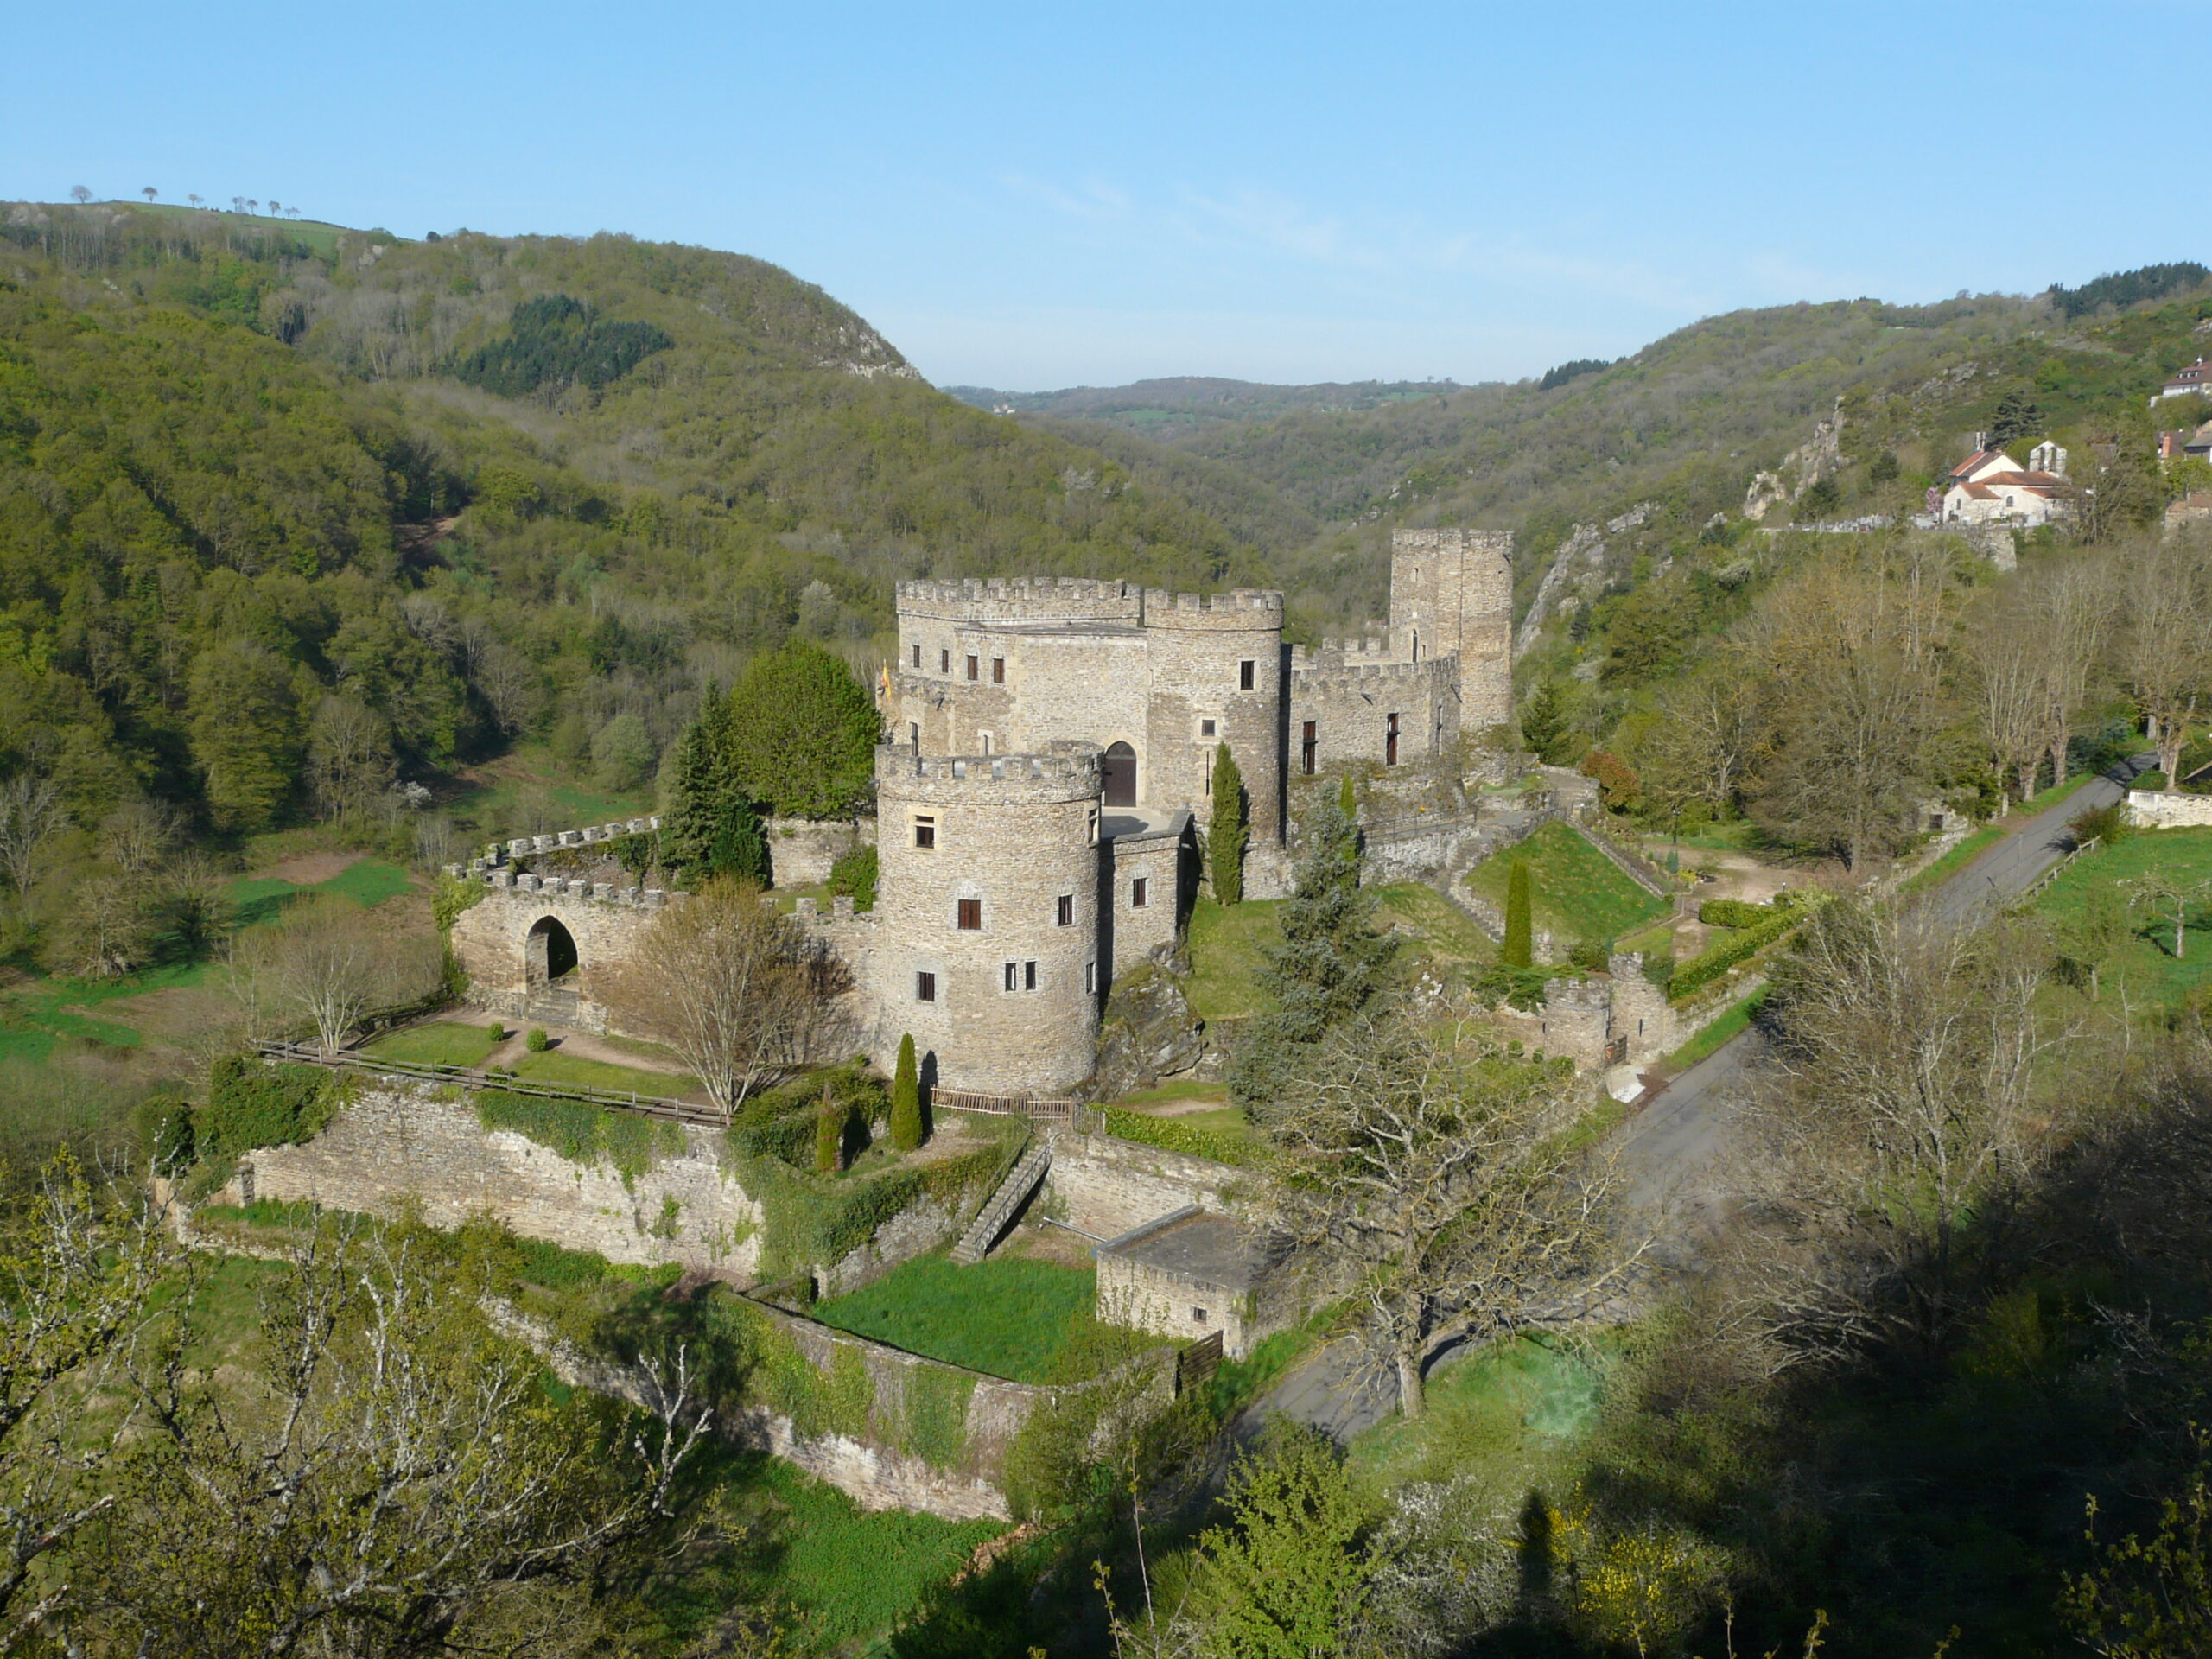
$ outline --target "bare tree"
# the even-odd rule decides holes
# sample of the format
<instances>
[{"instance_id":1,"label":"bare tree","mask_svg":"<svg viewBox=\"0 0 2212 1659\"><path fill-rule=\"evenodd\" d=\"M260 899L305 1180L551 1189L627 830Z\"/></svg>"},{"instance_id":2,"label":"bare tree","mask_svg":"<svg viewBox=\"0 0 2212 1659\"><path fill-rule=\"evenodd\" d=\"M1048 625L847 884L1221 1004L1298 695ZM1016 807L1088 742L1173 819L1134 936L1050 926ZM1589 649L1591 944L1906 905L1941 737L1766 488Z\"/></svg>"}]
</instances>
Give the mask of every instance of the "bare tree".
<instances>
[{"instance_id":1,"label":"bare tree","mask_svg":"<svg viewBox=\"0 0 2212 1659\"><path fill-rule=\"evenodd\" d=\"M1725 659L1713 668L1678 683L1664 696L1658 717L1638 754L1647 790L1675 804L1700 800L1718 813L1732 804L1741 779L1753 758L1758 740L1755 694L1735 662Z\"/></svg>"},{"instance_id":2,"label":"bare tree","mask_svg":"<svg viewBox=\"0 0 2212 1659\"><path fill-rule=\"evenodd\" d=\"M194 1317L188 1303L136 1377L143 1457L98 1551L82 1563L95 1592L83 1631L100 1650L200 1656L547 1651L545 1646L480 1640L530 1617L533 1598L593 1619L588 1602L561 1598L668 1513L679 1473L709 1424L683 1353L612 1380L645 1410L645 1427L609 1444L590 1412L548 1406L541 1355L496 1327L482 1281L424 1231L322 1219L296 1249L291 1268L263 1298L260 1370L226 1380L186 1363Z\"/></svg>"},{"instance_id":3,"label":"bare tree","mask_svg":"<svg viewBox=\"0 0 2212 1659\"><path fill-rule=\"evenodd\" d=\"M126 803L102 818L96 840L100 854L133 876L143 876L151 872L177 840L181 829L175 813L161 804L141 798Z\"/></svg>"},{"instance_id":4,"label":"bare tree","mask_svg":"<svg viewBox=\"0 0 2212 1659\"><path fill-rule=\"evenodd\" d=\"M68 822L56 788L49 780L24 772L0 785L0 866L4 866L17 897L20 917L28 920L31 893L49 847Z\"/></svg>"},{"instance_id":5,"label":"bare tree","mask_svg":"<svg viewBox=\"0 0 2212 1659\"><path fill-rule=\"evenodd\" d=\"M321 701L310 726L308 749L309 779L319 809L327 820L365 815L390 786L397 772L389 724L382 716L353 697L328 695Z\"/></svg>"},{"instance_id":6,"label":"bare tree","mask_svg":"<svg viewBox=\"0 0 2212 1659\"><path fill-rule=\"evenodd\" d=\"M2008 783L2024 802L2034 792L2034 777L2046 745L2051 702L2042 622L2030 597L2015 586L1993 591L1970 617L1962 637L1962 656L1981 741L1999 780L2000 799L2009 811Z\"/></svg>"},{"instance_id":7,"label":"bare tree","mask_svg":"<svg viewBox=\"0 0 2212 1659\"><path fill-rule=\"evenodd\" d=\"M1573 1149L1561 1139L1583 1096L1571 1070L1461 1049L1395 1013L1350 1021L1326 1041L1315 1064L1261 1111L1261 1124L1284 1165L1285 1217L1304 1263L1319 1274L1356 1269L1371 1341L1395 1376L1402 1407L1409 1415L1423 1409L1425 1367L1445 1347L1567 1317L1619 1282L1643 1252L1613 1236L1605 1215L1618 1183L1608 1155Z\"/></svg>"},{"instance_id":8,"label":"bare tree","mask_svg":"<svg viewBox=\"0 0 2212 1659\"><path fill-rule=\"evenodd\" d=\"M365 1013L397 989L391 942L372 925L365 912L341 898L317 895L294 904L277 927L251 938L251 953L240 966L259 982L253 998L264 1007L300 1018L312 1026L322 1051L334 1053Z\"/></svg>"},{"instance_id":9,"label":"bare tree","mask_svg":"<svg viewBox=\"0 0 2212 1659\"><path fill-rule=\"evenodd\" d=\"M2212 677L2212 587L2201 553L2184 541L2147 542L2135 551L2125 569L2129 604L2121 652L2124 676L2147 718L2168 789L2174 789L2187 728Z\"/></svg>"},{"instance_id":10,"label":"bare tree","mask_svg":"<svg viewBox=\"0 0 2212 1659\"><path fill-rule=\"evenodd\" d=\"M2036 1007L2049 951L2021 923L1958 928L1926 908L1849 902L1826 906L1803 932L1792 959L1777 970L1768 1005L1778 1020L1777 1079L1746 1108L1757 1147L1734 1280L1738 1314L1773 1344L1783 1363L1837 1355L1880 1334L1905 1334L1932 1345L1948 1338L1957 1311L1963 1233L1971 1215L1984 1242L1994 1249L2010 1200L2056 1142L2062 1114L2035 1094L2039 1062L2067 1035Z\"/></svg>"},{"instance_id":11,"label":"bare tree","mask_svg":"<svg viewBox=\"0 0 2212 1659\"><path fill-rule=\"evenodd\" d=\"M2051 759L2053 785L2065 781L2067 753L2075 721L2090 701L2091 684L2113 638L2115 597L2105 564L2084 560L2038 570L2024 578L2043 655L2044 701L2043 713L2044 740Z\"/></svg>"},{"instance_id":12,"label":"bare tree","mask_svg":"<svg viewBox=\"0 0 2212 1659\"><path fill-rule=\"evenodd\" d=\"M2173 956L2177 962L2185 957L2186 927L2190 906L2202 903L2212 889L2212 881L2188 880L2172 871L2155 869L2124 884L2128 893L2131 907L2148 911L2160 924L2170 918L2172 925Z\"/></svg>"},{"instance_id":13,"label":"bare tree","mask_svg":"<svg viewBox=\"0 0 2212 1659\"><path fill-rule=\"evenodd\" d=\"M702 1084L716 1107L728 1117L770 1072L810 1058L842 984L830 959L818 951L750 885L717 879L691 898L672 904L644 934L632 962L614 976L611 998L631 1021L661 1036Z\"/></svg>"},{"instance_id":14,"label":"bare tree","mask_svg":"<svg viewBox=\"0 0 2212 1659\"><path fill-rule=\"evenodd\" d=\"M148 960L154 931L148 904L150 891L144 879L124 874L97 874L77 881L71 889L60 926L52 930L46 953L51 964L60 971L89 979L107 979L128 974Z\"/></svg>"},{"instance_id":15,"label":"bare tree","mask_svg":"<svg viewBox=\"0 0 2212 1659\"><path fill-rule=\"evenodd\" d=\"M104 1477L122 1429L88 1424L85 1408L111 1382L108 1369L144 1321L152 1290L180 1254L161 1215L143 1192L100 1191L66 1154L47 1167L32 1201L0 1217L0 1655L15 1651L35 1630L70 1606L67 1578L35 1580L42 1562L109 1511L118 1500Z\"/></svg>"}]
</instances>

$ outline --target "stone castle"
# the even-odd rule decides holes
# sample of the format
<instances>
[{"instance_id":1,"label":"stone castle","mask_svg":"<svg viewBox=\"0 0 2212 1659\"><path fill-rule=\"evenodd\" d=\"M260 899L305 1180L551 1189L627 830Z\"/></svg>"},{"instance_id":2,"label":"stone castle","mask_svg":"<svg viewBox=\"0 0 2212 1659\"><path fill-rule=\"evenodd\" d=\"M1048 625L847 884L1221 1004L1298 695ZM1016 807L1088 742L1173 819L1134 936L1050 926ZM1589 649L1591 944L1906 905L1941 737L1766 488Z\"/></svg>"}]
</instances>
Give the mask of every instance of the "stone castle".
<instances>
[{"instance_id":1,"label":"stone castle","mask_svg":"<svg viewBox=\"0 0 2212 1659\"><path fill-rule=\"evenodd\" d=\"M850 1014L867 1052L887 1071L909 1032L938 1089L994 1095L1066 1096L1093 1074L1100 1013L1115 980L1178 938L1198 887L1197 823L1208 814L1214 753L1226 741L1244 779L1251 833L1247 893L1268 898L1286 890L1289 780L1349 764L1403 765L1448 756L1463 727L1502 723L1510 716L1511 537L1459 529L1394 532L1389 632L1381 638L1286 647L1281 594L1241 589L1207 596L1146 591L1125 582L1066 579L904 582L897 592L898 654L878 683L887 742L876 753L878 898L873 912L799 900L798 917L851 970ZM517 873L509 855L588 846L644 822L498 846L466 872L493 889L455 922L452 942L479 1001L494 1011L605 1027L607 981L664 894Z\"/></svg>"}]
</instances>

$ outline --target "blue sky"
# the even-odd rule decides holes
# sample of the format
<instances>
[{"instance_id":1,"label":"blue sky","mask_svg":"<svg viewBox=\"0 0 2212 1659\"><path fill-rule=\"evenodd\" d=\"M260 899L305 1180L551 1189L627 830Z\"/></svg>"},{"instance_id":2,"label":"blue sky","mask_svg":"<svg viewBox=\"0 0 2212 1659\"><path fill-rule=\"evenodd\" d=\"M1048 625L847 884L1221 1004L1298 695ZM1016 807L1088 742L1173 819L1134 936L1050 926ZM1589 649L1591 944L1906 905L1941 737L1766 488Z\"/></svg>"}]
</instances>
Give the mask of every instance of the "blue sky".
<instances>
[{"instance_id":1,"label":"blue sky","mask_svg":"<svg viewBox=\"0 0 2212 1659\"><path fill-rule=\"evenodd\" d=\"M396 231L620 232L752 252L821 284L880 326L932 380L1027 390L1187 372L1274 380L1520 377L1572 357L1620 354L1696 317L1744 306L1871 295L1916 302L1967 289L2031 290L2154 260L2209 256L2200 124L2177 112L2202 82L2212 0L2101 0L2055 11L1948 4L1207 5L442 4L81 3L12 14L10 90L0 104L0 199L131 194L273 197L320 218Z\"/></svg>"}]
</instances>

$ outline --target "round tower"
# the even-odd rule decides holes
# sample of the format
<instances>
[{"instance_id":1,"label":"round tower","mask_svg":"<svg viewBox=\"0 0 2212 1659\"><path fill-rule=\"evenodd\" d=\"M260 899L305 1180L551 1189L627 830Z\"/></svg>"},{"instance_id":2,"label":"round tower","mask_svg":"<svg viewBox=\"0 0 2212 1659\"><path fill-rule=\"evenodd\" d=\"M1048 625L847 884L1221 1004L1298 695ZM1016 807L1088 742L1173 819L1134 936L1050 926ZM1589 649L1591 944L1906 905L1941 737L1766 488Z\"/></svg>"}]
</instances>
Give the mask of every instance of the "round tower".
<instances>
[{"instance_id":1,"label":"round tower","mask_svg":"<svg viewBox=\"0 0 2212 1659\"><path fill-rule=\"evenodd\" d=\"M1281 593L1240 589L1212 595L1147 593L1145 621L1151 668L1149 779L1142 798L1157 807L1189 804L1202 822L1211 809L1210 779L1217 743L1228 741L1249 795L1252 840L1280 842L1282 833L1282 760L1287 736L1281 639L1285 601Z\"/></svg>"},{"instance_id":2,"label":"round tower","mask_svg":"<svg viewBox=\"0 0 2212 1659\"><path fill-rule=\"evenodd\" d=\"M907 746L877 750L879 837L878 942L870 964L883 1041L894 1050L901 1033L911 1033L937 1087L988 1093L1064 1092L1093 1071L1103 980L1098 918L1100 778L1096 751L1089 745L1064 745L1051 753L922 757Z\"/></svg>"}]
</instances>

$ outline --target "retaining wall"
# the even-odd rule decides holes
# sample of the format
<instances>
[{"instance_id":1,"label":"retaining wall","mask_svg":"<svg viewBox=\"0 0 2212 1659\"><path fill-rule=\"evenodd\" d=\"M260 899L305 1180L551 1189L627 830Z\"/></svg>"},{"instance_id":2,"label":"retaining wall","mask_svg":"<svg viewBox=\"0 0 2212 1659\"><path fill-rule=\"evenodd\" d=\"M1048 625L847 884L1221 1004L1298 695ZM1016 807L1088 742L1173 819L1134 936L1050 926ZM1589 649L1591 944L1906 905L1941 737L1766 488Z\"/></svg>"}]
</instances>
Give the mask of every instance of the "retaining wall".
<instances>
[{"instance_id":1,"label":"retaining wall","mask_svg":"<svg viewBox=\"0 0 2212 1659\"><path fill-rule=\"evenodd\" d=\"M779 887L814 885L826 881L836 860L861 845L874 843L874 826L872 820L838 820L823 822L771 817L765 824L773 884Z\"/></svg>"},{"instance_id":2,"label":"retaining wall","mask_svg":"<svg viewBox=\"0 0 2212 1659\"><path fill-rule=\"evenodd\" d=\"M686 1149L628 1182L611 1165L577 1165L515 1131L484 1129L470 1099L452 1090L395 1082L355 1091L321 1134L305 1145L260 1148L242 1158L233 1194L238 1200L311 1201L337 1210L388 1215L410 1200L432 1225L451 1228L474 1216L491 1216L520 1234L630 1264L680 1263L688 1268L742 1279L755 1270L760 1210L720 1164L717 1131L679 1125ZM671 1221L664 1213L670 1199L678 1206Z\"/></svg>"},{"instance_id":3,"label":"retaining wall","mask_svg":"<svg viewBox=\"0 0 2212 1659\"><path fill-rule=\"evenodd\" d=\"M2212 796L2190 794L2178 791L2130 790L2126 798L2128 821L2135 826L2146 829L2212 826Z\"/></svg>"},{"instance_id":4,"label":"retaining wall","mask_svg":"<svg viewBox=\"0 0 2212 1659\"><path fill-rule=\"evenodd\" d=\"M1233 1189L1251 1185L1249 1173L1226 1165L1103 1135L1068 1132L1057 1138L1043 1201L1060 1220L1094 1238L1110 1239L1187 1206L1224 1215L1237 1211Z\"/></svg>"}]
</instances>

